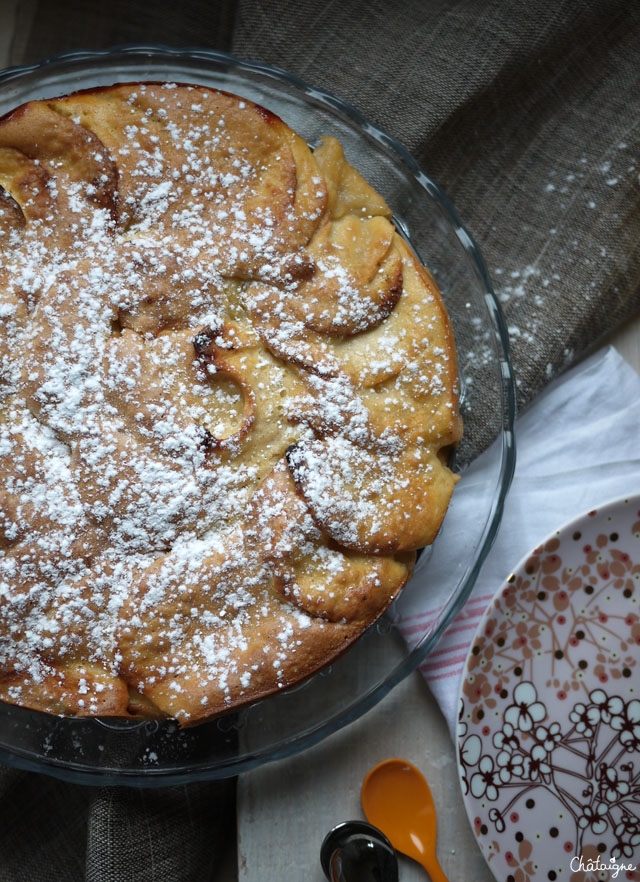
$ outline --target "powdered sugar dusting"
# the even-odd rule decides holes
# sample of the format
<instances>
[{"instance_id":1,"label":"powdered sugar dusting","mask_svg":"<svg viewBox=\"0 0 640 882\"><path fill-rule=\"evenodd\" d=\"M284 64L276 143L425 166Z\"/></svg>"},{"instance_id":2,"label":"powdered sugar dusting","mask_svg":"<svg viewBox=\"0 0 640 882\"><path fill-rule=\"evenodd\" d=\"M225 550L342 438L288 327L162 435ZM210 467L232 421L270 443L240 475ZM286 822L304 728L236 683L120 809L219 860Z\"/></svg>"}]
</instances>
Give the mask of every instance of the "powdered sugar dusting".
<instances>
[{"instance_id":1,"label":"powdered sugar dusting","mask_svg":"<svg viewBox=\"0 0 640 882\"><path fill-rule=\"evenodd\" d=\"M306 664L318 664L361 630L357 597L364 591L374 611L382 609L407 576L408 564L377 556L355 525L366 519L370 533L394 534L381 499L410 496L411 470L426 484L445 471L435 453L459 435L451 333L437 295L428 287L388 220L383 202L334 149L316 156L278 120L250 103L200 87L140 84L29 105L0 124L0 313L0 696L53 712L82 714L169 714L191 722L301 677L296 657L310 634L319 648ZM343 177L353 206L337 209Z\"/></svg>"}]
</instances>

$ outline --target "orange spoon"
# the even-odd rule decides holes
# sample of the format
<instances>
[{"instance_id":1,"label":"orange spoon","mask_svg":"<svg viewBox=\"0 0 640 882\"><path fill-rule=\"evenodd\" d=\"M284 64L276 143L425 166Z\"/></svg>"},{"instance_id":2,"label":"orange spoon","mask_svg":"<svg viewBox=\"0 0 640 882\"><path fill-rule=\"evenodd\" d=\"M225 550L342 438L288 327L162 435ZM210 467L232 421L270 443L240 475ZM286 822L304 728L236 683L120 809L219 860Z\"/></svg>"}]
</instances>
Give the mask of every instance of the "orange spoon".
<instances>
[{"instance_id":1,"label":"orange spoon","mask_svg":"<svg viewBox=\"0 0 640 882\"><path fill-rule=\"evenodd\" d=\"M434 803L427 781L416 767L402 759L389 759L373 767L364 779L361 794L362 805L368 821L384 833L395 849L414 859L426 869L433 882L448 882L438 862L436 854L436 839L437 823Z\"/></svg>"}]
</instances>

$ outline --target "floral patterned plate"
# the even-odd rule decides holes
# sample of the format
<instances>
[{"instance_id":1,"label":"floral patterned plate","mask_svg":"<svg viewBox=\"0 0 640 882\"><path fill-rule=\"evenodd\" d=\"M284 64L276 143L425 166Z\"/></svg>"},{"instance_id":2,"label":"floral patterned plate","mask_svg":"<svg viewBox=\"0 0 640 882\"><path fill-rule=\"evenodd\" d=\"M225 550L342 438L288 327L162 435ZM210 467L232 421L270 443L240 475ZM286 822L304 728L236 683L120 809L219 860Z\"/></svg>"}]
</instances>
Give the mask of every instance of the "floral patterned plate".
<instances>
[{"instance_id":1,"label":"floral patterned plate","mask_svg":"<svg viewBox=\"0 0 640 882\"><path fill-rule=\"evenodd\" d=\"M591 512L556 532L526 558L499 590L480 623L467 658L460 695L458 765L467 812L484 855L498 882L527 882L531 880L640 880L640 496L619 500Z\"/></svg>"}]
</instances>

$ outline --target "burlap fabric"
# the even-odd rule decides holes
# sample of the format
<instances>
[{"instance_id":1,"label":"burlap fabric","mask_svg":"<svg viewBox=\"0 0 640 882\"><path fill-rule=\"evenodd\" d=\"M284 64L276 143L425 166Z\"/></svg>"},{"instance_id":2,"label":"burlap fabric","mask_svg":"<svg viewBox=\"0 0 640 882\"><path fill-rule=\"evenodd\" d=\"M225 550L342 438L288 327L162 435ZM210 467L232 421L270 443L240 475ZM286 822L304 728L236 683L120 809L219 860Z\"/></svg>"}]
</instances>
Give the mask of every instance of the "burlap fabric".
<instances>
[{"instance_id":1,"label":"burlap fabric","mask_svg":"<svg viewBox=\"0 0 640 882\"><path fill-rule=\"evenodd\" d=\"M410 0L401 4L379 0L270 0L235 3L116 0L103 4L59 0L18 5L20 31L15 40L13 62L32 61L64 50L144 41L230 49L241 57L278 65L356 105L364 114L402 141L451 197L484 252L510 328L520 405L525 406L544 384L640 307L640 7L628 0ZM201 882L216 878L222 841L228 840L233 801L229 785L205 784L161 791L91 790L4 768L0 772L0 882L44 882L85 879L94 882Z\"/></svg>"}]
</instances>

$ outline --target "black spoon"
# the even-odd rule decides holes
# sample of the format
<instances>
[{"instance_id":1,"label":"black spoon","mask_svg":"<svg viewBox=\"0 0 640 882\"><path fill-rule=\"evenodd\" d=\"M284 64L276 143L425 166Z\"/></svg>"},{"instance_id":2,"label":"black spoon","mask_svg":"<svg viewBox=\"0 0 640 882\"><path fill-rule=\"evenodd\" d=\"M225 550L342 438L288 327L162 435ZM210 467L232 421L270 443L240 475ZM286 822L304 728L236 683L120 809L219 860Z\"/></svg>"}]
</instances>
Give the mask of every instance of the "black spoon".
<instances>
[{"instance_id":1,"label":"black spoon","mask_svg":"<svg viewBox=\"0 0 640 882\"><path fill-rule=\"evenodd\" d=\"M342 823L331 829L323 841L320 852L320 858L323 871L329 882L398 882L398 866L395 852L389 841L383 833L375 827L363 821L356 820Z\"/></svg>"}]
</instances>

